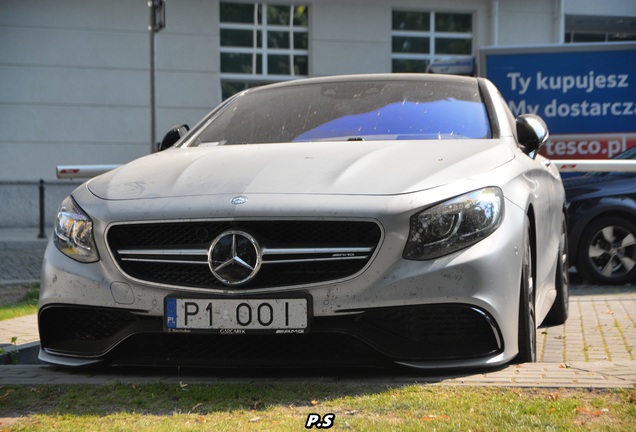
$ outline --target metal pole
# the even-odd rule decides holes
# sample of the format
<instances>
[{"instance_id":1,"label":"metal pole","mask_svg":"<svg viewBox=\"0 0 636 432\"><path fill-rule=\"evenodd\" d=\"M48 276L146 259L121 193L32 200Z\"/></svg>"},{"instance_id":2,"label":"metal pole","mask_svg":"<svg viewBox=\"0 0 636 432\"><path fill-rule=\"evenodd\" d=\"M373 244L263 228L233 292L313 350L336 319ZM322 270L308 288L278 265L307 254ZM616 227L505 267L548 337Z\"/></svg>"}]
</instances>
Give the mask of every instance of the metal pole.
<instances>
[{"instance_id":1,"label":"metal pole","mask_svg":"<svg viewBox=\"0 0 636 432\"><path fill-rule=\"evenodd\" d=\"M155 135L156 112L155 89L155 82L156 60L155 50L156 46L155 41L155 33L159 31L165 27L165 0L148 0L149 14L150 66L149 65L150 75L150 147L150 152L153 153L157 151L157 147Z\"/></svg>"},{"instance_id":2,"label":"metal pole","mask_svg":"<svg viewBox=\"0 0 636 432\"><path fill-rule=\"evenodd\" d=\"M150 153L156 152L155 135L155 113L156 109L155 104L155 69L156 65L155 52L155 2L151 0L148 3L150 10L149 32L150 40L150 63L149 67L150 75Z\"/></svg>"},{"instance_id":3,"label":"metal pole","mask_svg":"<svg viewBox=\"0 0 636 432\"><path fill-rule=\"evenodd\" d=\"M42 239L46 237L44 230L45 220L45 183L43 179L40 179L39 186L39 231L38 238Z\"/></svg>"}]
</instances>

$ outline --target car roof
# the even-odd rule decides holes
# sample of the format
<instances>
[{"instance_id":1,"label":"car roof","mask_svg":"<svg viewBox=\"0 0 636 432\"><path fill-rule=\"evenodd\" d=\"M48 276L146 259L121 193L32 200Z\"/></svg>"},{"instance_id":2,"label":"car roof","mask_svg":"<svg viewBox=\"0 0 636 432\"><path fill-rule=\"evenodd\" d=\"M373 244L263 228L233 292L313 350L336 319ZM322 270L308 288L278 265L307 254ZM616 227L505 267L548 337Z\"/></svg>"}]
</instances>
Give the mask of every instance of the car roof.
<instances>
[{"instance_id":1,"label":"car roof","mask_svg":"<svg viewBox=\"0 0 636 432\"><path fill-rule=\"evenodd\" d=\"M384 73L382 74L363 74L341 75L322 77L305 78L265 85L248 89L243 92L255 92L275 88L290 87L311 84L321 84L372 81L384 81L388 82L407 81L430 82L436 82L454 84L470 84L477 85L480 78L454 75L436 74L400 73Z\"/></svg>"}]
</instances>

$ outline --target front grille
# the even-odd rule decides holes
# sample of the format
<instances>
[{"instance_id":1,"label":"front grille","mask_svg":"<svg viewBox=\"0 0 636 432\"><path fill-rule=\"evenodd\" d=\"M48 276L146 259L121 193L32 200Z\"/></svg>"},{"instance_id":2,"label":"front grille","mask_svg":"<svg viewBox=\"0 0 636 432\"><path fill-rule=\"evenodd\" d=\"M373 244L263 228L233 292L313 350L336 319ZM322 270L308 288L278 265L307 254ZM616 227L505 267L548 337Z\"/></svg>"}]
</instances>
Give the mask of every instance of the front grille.
<instances>
[{"instance_id":1,"label":"front grille","mask_svg":"<svg viewBox=\"0 0 636 432\"><path fill-rule=\"evenodd\" d=\"M416 362L455 360L493 356L503 351L503 344L498 327L486 312L468 305L442 304L434 305L371 309L354 314L328 317L316 317L312 320L309 333L300 335L229 335L198 333L167 333L163 331L162 319L132 312L101 308L87 308L75 306L48 306L40 311L39 326L42 346L47 352L84 358L101 358L114 364L166 364L190 366L238 367L266 367L336 365L385 365L393 361Z\"/></svg>"},{"instance_id":2,"label":"front grille","mask_svg":"<svg viewBox=\"0 0 636 432\"><path fill-rule=\"evenodd\" d=\"M262 266L254 278L240 287L245 288L266 288L304 285L343 279L359 273L368 263L381 240L381 229L377 223L361 221L263 221L225 222L182 222L123 224L111 226L107 233L107 242L113 256L123 272L135 279L153 283L186 287L227 289L225 285L212 274L208 262L208 251L214 239L225 231L238 230L248 233L256 239L262 251Z\"/></svg>"}]
</instances>

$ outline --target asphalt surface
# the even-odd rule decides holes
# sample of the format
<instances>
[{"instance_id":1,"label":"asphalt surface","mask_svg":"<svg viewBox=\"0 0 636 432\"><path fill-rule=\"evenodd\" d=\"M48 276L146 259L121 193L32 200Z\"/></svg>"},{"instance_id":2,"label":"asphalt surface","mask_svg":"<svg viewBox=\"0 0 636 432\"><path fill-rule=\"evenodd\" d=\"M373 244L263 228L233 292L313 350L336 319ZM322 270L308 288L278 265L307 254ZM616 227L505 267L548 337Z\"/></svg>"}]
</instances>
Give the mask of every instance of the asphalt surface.
<instances>
[{"instance_id":1,"label":"asphalt surface","mask_svg":"<svg viewBox=\"0 0 636 432\"><path fill-rule=\"evenodd\" d=\"M198 384L232 383L321 382L362 382L394 385L411 384L569 388L633 388L636 384L636 286L607 287L573 284L571 288L570 317L564 325L538 329L538 362L506 366L493 369L464 371L408 372L381 371L327 370L295 371L279 370L262 372L167 369L112 368L87 371L67 370L40 364L33 364L40 344L35 315L0 322L0 348L7 352L0 359L9 362L11 353L17 350L20 360L19 364L0 364L0 386L12 384L100 384L117 382L132 383L153 383L157 382ZM0 229L0 302L19 291L16 287L39 280L39 273L46 240L37 238L37 229Z\"/></svg>"}]
</instances>

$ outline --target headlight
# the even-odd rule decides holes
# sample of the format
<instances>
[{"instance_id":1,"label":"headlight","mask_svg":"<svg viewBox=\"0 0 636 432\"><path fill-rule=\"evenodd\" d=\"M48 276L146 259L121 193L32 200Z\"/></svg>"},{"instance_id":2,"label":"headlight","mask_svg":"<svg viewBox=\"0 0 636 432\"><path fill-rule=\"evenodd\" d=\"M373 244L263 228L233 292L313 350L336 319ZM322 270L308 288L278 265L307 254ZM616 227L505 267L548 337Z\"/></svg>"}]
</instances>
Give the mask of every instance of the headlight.
<instances>
[{"instance_id":1,"label":"headlight","mask_svg":"<svg viewBox=\"0 0 636 432\"><path fill-rule=\"evenodd\" d=\"M474 244L491 234L499 227L504 215L504 200L502 191L496 187L490 187L471 192L440 204L419 213L411 217L410 230L407 244L403 255L405 259L416 260L424 260L431 259L446 255Z\"/></svg>"},{"instance_id":2,"label":"headlight","mask_svg":"<svg viewBox=\"0 0 636 432\"><path fill-rule=\"evenodd\" d=\"M99 261L99 255L97 251L92 232L93 226L91 220L69 195L62 203L59 209L55 226L53 240L55 245L61 252L75 260L87 263Z\"/></svg>"}]
</instances>

